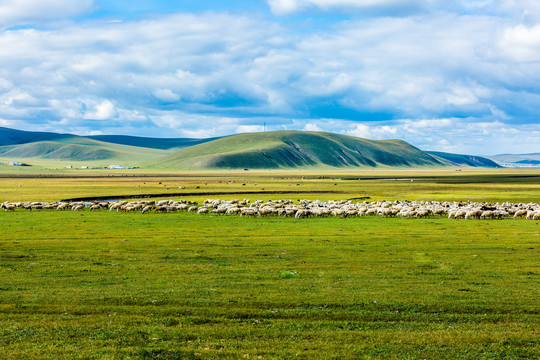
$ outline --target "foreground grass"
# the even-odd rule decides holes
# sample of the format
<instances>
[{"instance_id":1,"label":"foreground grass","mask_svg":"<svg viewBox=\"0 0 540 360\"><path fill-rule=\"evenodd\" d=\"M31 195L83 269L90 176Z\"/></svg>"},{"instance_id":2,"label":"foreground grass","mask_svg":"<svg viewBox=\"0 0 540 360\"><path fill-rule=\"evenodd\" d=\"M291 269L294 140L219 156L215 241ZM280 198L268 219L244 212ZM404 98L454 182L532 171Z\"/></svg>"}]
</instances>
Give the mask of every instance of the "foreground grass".
<instances>
[{"instance_id":1,"label":"foreground grass","mask_svg":"<svg viewBox=\"0 0 540 360\"><path fill-rule=\"evenodd\" d=\"M148 358L181 359L261 358L339 359L350 358L381 359L531 359L540 357L540 224L532 221L469 221L441 219L407 220L372 217L353 219L308 219L216 217L187 214L151 214L30 212L0 213L0 357L12 359L93 359Z\"/></svg>"}]
</instances>

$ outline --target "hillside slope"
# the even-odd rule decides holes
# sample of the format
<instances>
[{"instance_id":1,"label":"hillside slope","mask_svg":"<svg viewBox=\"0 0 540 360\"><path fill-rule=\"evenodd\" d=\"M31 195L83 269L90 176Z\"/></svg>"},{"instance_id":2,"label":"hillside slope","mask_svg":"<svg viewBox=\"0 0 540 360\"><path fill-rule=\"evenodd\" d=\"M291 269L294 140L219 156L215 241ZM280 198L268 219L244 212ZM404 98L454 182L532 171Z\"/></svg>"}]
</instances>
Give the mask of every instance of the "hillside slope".
<instances>
[{"instance_id":1,"label":"hillside slope","mask_svg":"<svg viewBox=\"0 0 540 360\"><path fill-rule=\"evenodd\" d=\"M125 165L135 166L143 162L152 161L156 159L161 158L172 152L170 151L114 144L107 143L81 137L69 137L55 141L41 141L16 145L0 146L0 157L6 161L19 161L29 163L36 163L37 160L44 160L38 163L47 163L59 165L57 161L78 163L83 162L87 165L97 166L108 165L112 162L119 162Z\"/></svg>"},{"instance_id":2,"label":"hillside slope","mask_svg":"<svg viewBox=\"0 0 540 360\"><path fill-rule=\"evenodd\" d=\"M33 132L18 130L2 127L0 127L0 146L23 144L41 141L53 141L69 137L73 137L75 135L53 133L45 132Z\"/></svg>"},{"instance_id":3,"label":"hillside slope","mask_svg":"<svg viewBox=\"0 0 540 360\"><path fill-rule=\"evenodd\" d=\"M444 161L436 158L401 140L392 140L376 141L329 133L317 132L283 131L254 133L234 135L194 146L178 151L155 164L156 167L169 168L242 168L267 169L305 167L328 167L332 168L355 167L376 167L380 166L397 167L426 166L444 166L449 164Z\"/></svg>"},{"instance_id":4,"label":"hillside slope","mask_svg":"<svg viewBox=\"0 0 540 360\"><path fill-rule=\"evenodd\" d=\"M40 157L46 159L65 159L83 161L102 160L115 157L116 153L115 152L105 148L85 145L67 144L59 142L47 141L42 141L40 142L29 143L25 144L0 147L0 155L4 157L19 158L29 158Z\"/></svg>"},{"instance_id":5,"label":"hillside slope","mask_svg":"<svg viewBox=\"0 0 540 360\"><path fill-rule=\"evenodd\" d=\"M480 167L493 168L500 168L501 166L495 162L487 158L478 156L471 155L467 155L448 153L442 152L428 151L427 153L443 159L448 161L455 165L460 166Z\"/></svg>"},{"instance_id":6,"label":"hillside slope","mask_svg":"<svg viewBox=\"0 0 540 360\"><path fill-rule=\"evenodd\" d=\"M157 149L166 150L175 148L179 149L211 141L218 138L197 139L193 138L154 138L130 136L118 135L98 135L96 136L88 136L88 138L105 142L124 145Z\"/></svg>"}]
</instances>

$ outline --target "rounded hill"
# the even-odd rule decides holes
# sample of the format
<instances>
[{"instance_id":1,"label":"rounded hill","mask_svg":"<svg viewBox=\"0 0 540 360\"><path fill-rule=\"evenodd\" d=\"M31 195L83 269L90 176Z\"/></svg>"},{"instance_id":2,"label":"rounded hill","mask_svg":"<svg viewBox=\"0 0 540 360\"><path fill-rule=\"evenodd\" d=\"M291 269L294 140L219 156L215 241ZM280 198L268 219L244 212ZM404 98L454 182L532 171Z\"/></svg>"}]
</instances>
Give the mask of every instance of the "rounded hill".
<instances>
[{"instance_id":1,"label":"rounded hill","mask_svg":"<svg viewBox=\"0 0 540 360\"><path fill-rule=\"evenodd\" d=\"M222 138L180 150L153 165L162 168L224 168L237 169L241 168L264 169L295 168L305 167L310 168L383 167L416 167L420 166L439 167L447 164L425 152L401 140L370 140L337 134L320 132L286 131L238 134Z\"/></svg>"}]
</instances>

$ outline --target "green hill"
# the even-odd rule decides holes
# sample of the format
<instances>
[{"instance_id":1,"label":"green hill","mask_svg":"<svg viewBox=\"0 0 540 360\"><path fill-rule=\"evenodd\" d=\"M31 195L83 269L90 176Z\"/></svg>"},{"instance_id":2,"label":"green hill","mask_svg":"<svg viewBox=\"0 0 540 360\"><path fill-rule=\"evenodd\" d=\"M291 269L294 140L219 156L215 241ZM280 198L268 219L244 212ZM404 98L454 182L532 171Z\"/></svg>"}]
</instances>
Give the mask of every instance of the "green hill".
<instances>
[{"instance_id":1,"label":"green hill","mask_svg":"<svg viewBox=\"0 0 540 360\"><path fill-rule=\"evenodd\" d=\"M199 139L187 138L154 138L118 135L99 135L95 136L88 136L88 138L105 142L133 146L166 150L176 148L183 148L214 140L218 138Z\"/></svg>"},{"instance_id":2,"label":"green hill","mask_svg":"<svg viewBox=\"0 0 540 360\"><path fill-rule=\"evenodd\" d=\"M276 132L253 133L234 135L197 145L178 151L155 164L154 167L169 168L241 168L268 169L306 167L324 167L333 168L356 167L378 167L447 166L446 162L436 158L401 140L391 140L377 141L336 134L319 132L278 131Z\"/></svg>"},{"instance_id":3,"label":"green hill","mask_svg":"<svg viewBox=\"0 0 540 360\"><path fill-rule=\"evenodd\" d=\"M480 167L497 168L502 167L495 162L487 158L478 156L457 154L441 152L429 151L427 153L443 159L448 161L455 165L460 166Z\"/></svg>"},{"instance_id":4,"label":"green hill","mask_svg":"<svg viewBox=\"0 0 540 360\"><path fill-rule=\"evenodd\" d=\"M17 161L34 164L38 163L44 165L49 164L49 166L62 166L62 163L67 162L81 165L102 166L110 165L112 163L119 163L123 165L137 166L144 162L152 161L161 158L172 152L163 150L114 144L99 141L83 137L73 136L69 136L55 141L40 141L16 145L0 146L0 157L6 161Z\"/></svg>"},{"instance_id":5,"label":"green hill","mask_svg":"<svg viewBox=\"0 0 540 360\"><path fill-rule=\"evenodd\" d=\"M41 141L53 141L66 138L67 137L72 137L75 135L53 133L47 132L33 132L18 130L2 127L0 127L0 146L13 145L29 143Z\"/></svg>"},{"instance_id":6,"label":"green hill","mask_svg":"<svg viewBox=\"0 0 540 360\"><path fill-rule=\"evenodd\" d=\"M23 158L27 158L40 157L46 159L66 159L82 161L102 160L112 158L117 154L109 149L93 146L86 145L68 144L50 141L42 141L24 144L0 147L0 155L4 157Z\"/></svg>"}]
</instances>

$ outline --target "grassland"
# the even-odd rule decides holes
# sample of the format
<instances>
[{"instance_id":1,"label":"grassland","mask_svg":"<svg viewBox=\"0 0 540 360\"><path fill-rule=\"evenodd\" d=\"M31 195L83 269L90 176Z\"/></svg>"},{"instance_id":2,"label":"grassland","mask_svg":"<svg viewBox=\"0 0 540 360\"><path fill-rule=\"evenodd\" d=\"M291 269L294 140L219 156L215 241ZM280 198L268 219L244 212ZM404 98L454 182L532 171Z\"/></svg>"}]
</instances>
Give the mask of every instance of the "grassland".
<instances>
[{"instance_id":1,"label":"grassland","mask_svg":"<svg viewBox=\"0 0 540 360\"><path fill-rule=\"evenodd\" d=\"M202 216L189 213L154 214L99 212L20 211L0 212L0 358L13 359L291 359L540 359L540 224L535 220L470 221L435 218L411 220L378 217L309 219ZM57 200L71 196L92 196L137 193L162 193L181 185L202 195L189 197L202 200L205 192L238 192L257 189L263 193L253 198L282 198L263 194L265 189L305 191L294 198L345 198L503 201L540 202L540 172L496 170L488 172L321 172L209 172L167 173L127 172L111 178L107 172L80 173L65 171L57 179L24 172L0 179L0 201ZM336 190L334 194L312 195L315 190ZM234 195L211 196L230 200Z\"/></svg>"},{"instance_id":2,"label":"grassland","mask_svg":"<svg viewBox=\"0 0 540 360\"><path fill-rule=\"evenodd\" d=\"M242 192L257 191L261 194L251 196L258 199L297 198L343 199L394 200L485 201L540 202L540 170L515 170L503 169L486 171L470 170L458 172L454 170L438 171L394 171L378 172L360 171L324 172L302 171L260 171L238 172L230 171L164 172L141 170L120 171L112 170L66 170L35 173L31 169L19 168L16 174L0 174L0 201L54 201L76 197L108 196L177 193L176 198L182 198L183 193L198 193L202 195L190 195L196 200L207 199L206 193L226 193L212 197L229 200L234 197L242 197ZM304 193L292 195L264 194L270 191L291 191ZM326 190L332 193L312 195L312 191Z\"/></svg>"},{"instance_id":3,"label":"grassland","mask_svg":"<svg viewBox=\"0 0 540 360\"><path fill-rule=\"evenodd\" d=\"M165 358L170 359L270 358L479 359L531 359L540 357L540 269L539 265L540 231L538 223L523 221L472 222L435 219L413 221L373 218L351 219L309 219L301 221L279 218L255 219L170 214L48 213L16 212L3 215L0 279L0 345L8 358L35 359Z\"/></svg>"}]
</instances>

